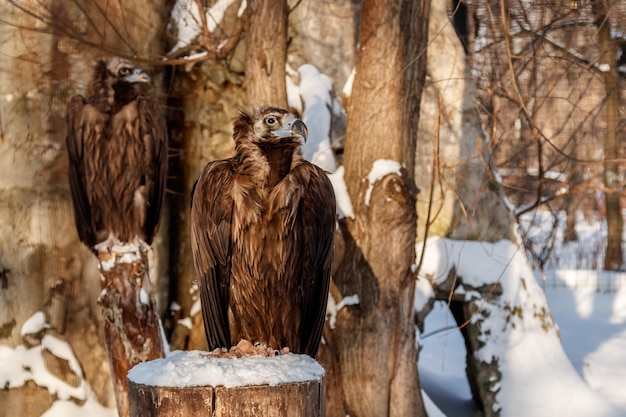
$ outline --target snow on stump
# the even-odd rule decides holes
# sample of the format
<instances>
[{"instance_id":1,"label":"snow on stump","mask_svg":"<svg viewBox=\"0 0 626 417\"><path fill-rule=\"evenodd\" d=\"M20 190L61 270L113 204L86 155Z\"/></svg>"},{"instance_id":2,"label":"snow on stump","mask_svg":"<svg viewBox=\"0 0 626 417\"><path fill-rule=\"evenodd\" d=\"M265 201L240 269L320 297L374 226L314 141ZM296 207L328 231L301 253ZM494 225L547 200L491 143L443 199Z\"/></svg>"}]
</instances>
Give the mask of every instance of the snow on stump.
<instances>
[{"instance_id":1,"label":"snow on stump","mask_svg":"<svg viewBox=\"0 0 626 417\"><path fill-rule=\"evenodd\" d=\"M196 417L231 417L238 416L273 417L285 416L294 417L325 417L325 372L318 362L306 355L290 353L267 357L257 355L240 357L217 357L207 352L195 351L174 351L166 359L158 359L135 366L128 374L130 417L171 417L175 416Z\"/></svg>"},{"instance_id":2,"label":"snow on stump","mask_svg":"<svg viewBox=\"0 0 626 417\"><path fill-rule=\"evenodd\" d=\"M128 391L126 375L131 368L139 363L164 357L164 347L149 274L147 254L136 246L130 244L113 246L110 252L98 252L100 262L101 284L102 291L99 300L104 320L104 332L106 348L109 359L119 417L129 417Z\"/></svg>"}]
</instances>

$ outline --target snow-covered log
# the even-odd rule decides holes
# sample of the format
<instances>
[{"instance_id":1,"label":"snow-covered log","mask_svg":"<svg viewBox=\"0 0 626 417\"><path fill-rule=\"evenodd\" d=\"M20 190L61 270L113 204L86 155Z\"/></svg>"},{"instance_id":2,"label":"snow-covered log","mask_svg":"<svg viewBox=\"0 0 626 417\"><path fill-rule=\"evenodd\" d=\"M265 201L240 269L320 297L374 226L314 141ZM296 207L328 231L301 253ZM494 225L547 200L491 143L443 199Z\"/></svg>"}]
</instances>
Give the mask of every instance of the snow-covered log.
<instances>
[{"instance_id":1,"label":"snow-covered log","mask_svg":"<svg viewBox=\"0 0 626 417\"><path fill-rule=\"evenodd\" d=\"M149 275L147 254L134 245L114 246L110 252L99 252L102 292L99 299L102 310L104 321L105 342L113 381L119 417L129 416L128 391L126 375L131 368L139 363L164 357L164 345Z\"/></svg>"},{"instance_id":2,"label":"snow-covered log","mask_svg":"<svg viewBox=\"0 0 626 417\"><path fill-rule=\"evenodd\" d=\"M313 359L306 355L294 354L285 354L267 357L257 355L240 357L216 357L203 351L176 351L166 358L137 365L128 374L130 417L214 416L226 417L248 415L267 417L289 416L294 417L325 417L325 374L323 368Z\"/></svg>"}]
</instances>

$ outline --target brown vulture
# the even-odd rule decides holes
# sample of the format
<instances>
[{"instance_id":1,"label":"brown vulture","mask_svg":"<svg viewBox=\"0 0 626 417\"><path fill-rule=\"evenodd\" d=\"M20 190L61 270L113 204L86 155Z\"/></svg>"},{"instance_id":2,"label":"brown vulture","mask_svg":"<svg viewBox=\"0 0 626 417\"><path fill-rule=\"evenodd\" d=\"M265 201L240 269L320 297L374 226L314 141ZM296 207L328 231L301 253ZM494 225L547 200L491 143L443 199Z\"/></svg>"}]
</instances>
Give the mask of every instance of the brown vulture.
<instances>
[{"instance_id":1,"label":"brown vulture","mask_svg":"<svg viewBox=\"0 0 626 417\"><path fill-rule=\"evenodd\" d=\"M96 251L109 250L117 243L134 243L145 249L152 243L157 227L164 195L167 167L167 132L165 119L158 104L150 98L140 95L135 89L134 84L149 82L150 78L146 72L119 58L113 58L107 61L99 60L95 66L92 96L87 99L79 95L73 97L67 106L67 148L69 156L69 179L77 228L80 239L91 249Z\"/></svg>"},{"instance_id":2,"label":"brown vulture","mask_svg":"<svg viewBox=\"0 0 626 417\"><path fill-rule=\"evenodd\" d=\"M265 106L252 113L241 112L234 122L235 157L212 162L204 168L192 191L191 240L200 293L205 330L210 349L233 347L243 338L253 344L264 343L277 350L287 347L292 352L315 356L320 342L325 318L333 252L333 238L336 206L334 192L329 179L322 169L304 160L301 153L301 140L306 140L307 130L305 124L283 109Z\"/></svg>"}]
</instances>

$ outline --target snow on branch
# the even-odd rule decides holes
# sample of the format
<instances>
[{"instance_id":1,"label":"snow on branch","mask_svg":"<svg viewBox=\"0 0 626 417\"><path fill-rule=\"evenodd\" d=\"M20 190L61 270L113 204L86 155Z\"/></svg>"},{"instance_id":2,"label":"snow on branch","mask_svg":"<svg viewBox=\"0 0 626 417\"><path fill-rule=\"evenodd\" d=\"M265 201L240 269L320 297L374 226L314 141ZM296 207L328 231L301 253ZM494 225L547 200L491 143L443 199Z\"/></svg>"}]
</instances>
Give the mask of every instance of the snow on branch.
<instances>
[{"instance_id":1,"label":"snow on branch","mask_svg":"<svg viewBox=\"0 0 626 417\"><path fill-rule=\"evenodd\" d=\"M171 64L185 64L188 71L194 63L217 57L222 57L228 54L237 44L243 32L244 22L243 15L247 6L246 0L242 1L237 12L238 21L233 33L221 41L213 36L218 33L226 12L238 0L218 0L213 6L203 9L204 14L200 12L202 4L199 0L177 0L170 14L170 21L167 26L167 33L177 41L167 55L167 62ZM172 58L180 55L184 55L180 58Z\"/></svg>"}]
</instances>

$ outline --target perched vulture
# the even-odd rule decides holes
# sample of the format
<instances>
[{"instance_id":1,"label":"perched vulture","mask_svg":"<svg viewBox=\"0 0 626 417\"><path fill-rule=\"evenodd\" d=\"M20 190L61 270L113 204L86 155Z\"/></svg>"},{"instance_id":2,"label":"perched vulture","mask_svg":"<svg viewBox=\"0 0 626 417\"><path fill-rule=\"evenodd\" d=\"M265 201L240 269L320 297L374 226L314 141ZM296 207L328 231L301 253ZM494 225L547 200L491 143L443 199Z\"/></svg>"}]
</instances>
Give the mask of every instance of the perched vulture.
<instances>
[{"instance_id":1,"label":"perched vulture","mask_svg":"<svg viewBox=\"0 0 626 417\"><path fill-rule=\"evenodd\" d=\"M307 130L305 124L283 109L265 106L252 113L241 112L234 122L235 157L212 162L207 165L194 186L192 193L191 226L191 242L199 286L205 330L210 349L233 347L243 338L253 344L264 343L277 350L287 347L292 352L315 356L320 342L325 318L332 260L336 204L332 185L322 169L304 160L301 153L301 140L306 140Z\"/></svg>"},{"instance_id":2,"label":"perched vulture","mask_svg":"<svg viewBox=\"0 0 626 417\"><path fill-rule=\"evenodd\" d=\"M79 95L72 97L67 109L67 148L69 156L69 179L77 228L80 239L93 251L109 250L114 244L130 242L140 245L144 249L151 244L157 228L164 194L167 168L167 133L165 119L157 102L136 92L133 84L149 82L150 78L147 73L118 58L105 61L98 61L95 67L92 96L87 99Z\"/></svg>"}]
</instances>

